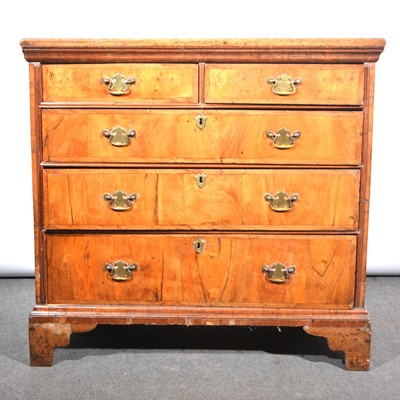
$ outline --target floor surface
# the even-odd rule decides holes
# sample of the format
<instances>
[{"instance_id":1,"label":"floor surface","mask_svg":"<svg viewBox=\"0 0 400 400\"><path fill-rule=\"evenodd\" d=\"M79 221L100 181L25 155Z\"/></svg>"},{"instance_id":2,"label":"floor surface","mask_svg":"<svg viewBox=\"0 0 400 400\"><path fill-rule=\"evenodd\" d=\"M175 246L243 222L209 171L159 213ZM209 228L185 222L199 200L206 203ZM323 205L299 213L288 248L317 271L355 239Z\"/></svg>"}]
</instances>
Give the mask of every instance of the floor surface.
<instances>
[{"instance_id":1,"label":"floor surface","mask_svg":"<svg viewBox=\"0 0 400 400\"><path fill-rule=\"evenodd\" d=\"M52 368L29 367L28 328L28 317L34 302L34 283L32 279L0 279L0 400L30 399L52 400L153 399L161 400L178 399L201 400L270 399L319 399L400 400L400 277L368 277L367 282L367 305L372 321L372 342L371 369L367 372L346 372L341 354L329 351L325 339L310 336L296 328L198 327L143 327L102 326L89 333L72 335L70 347L56 350Z\"/></svg>"}]
</instances>

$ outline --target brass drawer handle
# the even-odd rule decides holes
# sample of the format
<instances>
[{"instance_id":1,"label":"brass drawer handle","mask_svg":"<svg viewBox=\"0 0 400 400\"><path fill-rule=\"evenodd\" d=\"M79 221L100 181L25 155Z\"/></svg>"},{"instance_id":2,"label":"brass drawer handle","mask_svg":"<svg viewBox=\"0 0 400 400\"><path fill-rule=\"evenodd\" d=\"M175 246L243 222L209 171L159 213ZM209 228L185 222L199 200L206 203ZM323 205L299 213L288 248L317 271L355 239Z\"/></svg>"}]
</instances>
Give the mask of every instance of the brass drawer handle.
<instances>
[{"instance_id":1,"label":"brass drawer handle","mask_svg":"<svg viewBox=\"0 0 400 400\"><path fill-rule=\"evenodd\" d=\"M130 209L132 205L132 202L136 201L137 197L137 194L135 193L128 195L124 192L120 190L116 190L113 195L108 194L110 193L104 193L103 197L105 201L109 202L110 208L115 211L125 211Z\"/></svg>"},{"instance_id":2,"label":"brass drawer handle","mask_svg":"<svg viewBox=\"0 0 400 400\"><path fill-rule=\"evenodd\" d=\"M290 133L290 131L283 127L276 132L269 130L265 132L267 137L273 141L273 145L278 149L288 149L294 146L295 142L295 140L299 138L301 136L301 132L297 130L296 132Z\"/></svg>"},{"instance_id":3,"label":"brass drawer handle","mask_svg":"<svg viewBox=\"0 0 400 400\"><path fill-rule=\"evenodd\" d=\"M273 266L263 265L262 267L262 271L265 275L265 278L270 282L279 284L287 282L290 280L290 275L294 274L296 268L294 265L287 267L283 264L278 262L271 265Z\"/></svg>"},{"instance_id":4,"label":"brass drawer handle","mask_svg":"<svg viewBox=\"0 0 400 400\"><path fill-rule=\"evenodd\" d=\"M122 74L118 72L118 73L112 76L112 78L105 76L102 78L102 82L106 85L109 93L114 96L129 95L131 92L130 86L136 83L136 78L133 77L127 78Z\"/></svg>"},{"instance_id":5,"label":"brass drawer handle","mask_svg":"<svg viewBox=\"0 0 400 400\"><path fill-rule=\"evenodd\" d=\"M296 87L302 82L302 78L297 78L293 79L285 73L283 73L276 78L274 77L268 77L267 80L268 84L272 86L272 89L275 94L282 96L285 96L296 93Z\"/></svg>"},{"instance_id":6,"label":"brass drawer handle","mask_svg":"<svg viewBox=\"0 0 400 400\"><path fill-rule=\"evenodd\" d=\"M299 195L296 193L292 195L289 197L285 191L281 190L282 191L276 192L273 196L270 194L265 192L264 199L270 203L270 205L271 209L277 212L285 212L291 210L293 206L293 203L297 201L299 199Z\"/></svg>"},{"instance_id":7,"label":"brass drawer handle","mask_svg":"<svg viewBox=\"0 0 400 400\"><path fill-rule=\"evenodd\" d=\"M108 129L104 129L102 133L103 133L103 136L109 139L109 144L110 142L113 146L120 147L129 145L131 141L130 139L136 137L136 130L132 129L128 131L127 130L119 126L115 126L110 132Z\"/></svg>"},{"instance_id":8,"label":"brass drawer handle","mask_svg":"<svg viewBox=\"0 0 400 400\"><path fill-rule=\"evenodd\" d=\"M117 260L114 264L109 263L105 263L104 267L109 273L112 280L119 282L127 281L131 279L132 277L132 272L137 270L138 267L136 263L133 263L129 265L125 262L121 260Z\"/></svg>"}]
</instances>

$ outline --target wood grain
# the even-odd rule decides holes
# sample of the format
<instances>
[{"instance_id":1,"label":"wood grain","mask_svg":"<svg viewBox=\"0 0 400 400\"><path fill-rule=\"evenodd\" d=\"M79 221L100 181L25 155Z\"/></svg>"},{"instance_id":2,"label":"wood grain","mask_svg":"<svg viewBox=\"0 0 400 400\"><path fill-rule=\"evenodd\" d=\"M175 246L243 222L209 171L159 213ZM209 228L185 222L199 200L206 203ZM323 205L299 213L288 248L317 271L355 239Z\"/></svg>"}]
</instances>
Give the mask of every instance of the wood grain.
<instances>
[{"instance_id":1,"label":"wood grain","mask_svg":"<svg viewBox=\"0 0 400 400\"><path fill-rule=\"evenodd\" d=\"M359 38L353 39L328 39L324 38L302 39L297 38L279 39L232 39L227 39L71 39L21 39L21 46L27 61L36 61L56 63L74 63L100 62L222 62L263 62L274 63L278 62L303 63L360 63L377 61L386 44L384 39Z\"/></svg>"},{"instance_id":2,"label":"wood grain","mask_svg":"<svg viewBox=\"0 0 400 400\"><path fill-rule=\"evenodd\" d=\"M205 103L212 103L272 104L312 104L359 105L363 103L364 83L364 73L362 65L306 65L278 64L274 65L262 64L207 64L205 71ZM284 72L294 78L301 78L302 82L297 88L295 93L285 96L281 96L274 93L271 86L267 82L269 77L277 77Z\"/></svg>"},{"instance_id":3,"label":"wood grain","mask_svg":"<svg viewBox=\"0 0 400 400\"><path fill-rule=\"evenodd\" d=\"M29 68L30 101L31 137L32 183L33 207L34 229L34 241L35 291L36 303L40 303L44 301L45 291L45 274L42 267L43 253L43 237L41 233L41 228L43 219L42 198L42 170L40 166L40 162L42 158L42 149L40 131L41 133L41 120L38 114L39 106L41 99L41 65L38 63L30 63Z\"/></svg>"},{"instance_id":4,"label":"wood grain","mask_svg":"<svg viewBox=\"0 0 400 400\"><path fill-rule=\"evenodd\" d=\"M101 324L127 325L136 324L187 325L187 326L204 325L271 326L281 326L304 327L308 326L323 327L364 327L369 325L370 321L369 314L365 308L337 309L292 308L259 307L245 306L239 307L219 306L177 305L121 304L110 305L78 304L40 304L34 306L30 318L31 323L44 323L52 321L56 318L61 323L81 323L90 324L98 320L97 315L102 315Z\"/></svg>"},{"instance_id":5,"label":"wood grain","mask_svg":"<svg viewBox=\"0 0 400 400\"><path fill-rule=\"evenodd\" d=\"M81 101L100 102L105 101L117 103L144 103L148 102L165 103L192 103L198 101L198 66L194 64L95 64L79 65L43 65L43 101L48 102L73 101L77 102ZM104 76L112 77L118 73L123 74L126 78L135 77L136 83L132 85L130 95L114 96L109 93L106 85L101 81Z\"/></svg>"},{"instance_id":6,"label":"wood grain","mask_svg":"<svg viewBox=\"0 0 400 400\"><path fill-rule=\"evenodd\" d=\"M227 229L306 230L356 230L358 222L359 185L360 177L359 170L203 170L207 176L204 188L197 187L195 176L199 170L111 169L80 170L60 169L49 169L44 171L44 228L49 229L170 229ZM272 195L283 189L290 196L296 192L300 198L289 212L274 212L264 197L265 192ZM104 193L112 194L118 190L123 190L127 194L136 193L138 197L130 210L119 212L112 210L103 198Z\"/></svg>"},{"instance_id":7,"label":"wood grain","mask_svg":"<svg viewBox=\"0 0 400 400\"><path fill-rule=\"evenodd\" d=\"M269 111L163 110L56 110L44 109L42 115L43 161L56 163L89 162L99 163L110 162L125 163L129 162L156 163L184 163L285 164L321 165L359 165L361 161L361 151L363 114L359 112L321 111ZM297 130L301 131L301 136L290 149L282 150L276 148L266 134L267 130L279 131L283 126L292 133ZM136 136L127 147L114 147L101 133L105 129L109 130L120 125L127 131L135 129ZM201 113L207 118L205 128L200 129L196 126L195 117Z\"/></svg>"},{"instance_id":8,"label":"wood grain","mask_svg":"<svg viewBox=\"0 0 400 400\"><path fill-rule=\"evenodd\" d=\"M336 351L343 351L345 355L345 366L348 371L369 371L370 361L371 331L369 324L363 327L304 327L306 332L312 335L325 337L331 350Z\"/></svg>"},{"instance_id":9,"label":"wood grain","mask_svg":"<svg viewBox=\"0 0 400 400\"><path fill-rule=\"evenodd\" d=\"M57 347L65 347L69 345L70 337L72 333L79 332L87 332L93 330L96 326L96 324L74 324L52 323L39 323L31 322L29 325L30 359L30 366L52 366L54 350Z\"/></svg>"},{"instance_id":10,"label":"wood grain","mask_svg":"<svg viewBox=\"0 0 400 400\"><path fill-rule=\"evenodd\" d=\"M361 170L360 195L361 195L360 210L360 219L359 223L361 227L358 244L358 260L356 280L357 280L356 303L358 307L365 307L365 300L367 265L368 226L369 217L370 195L371 163L372 149L374 89L375 75L375 64L365 64L366 84L366 108L364 114L363 148L362 154L363 166Z\"/></svg>"},{"instance_id":11,"label":"wood grain","mask_svg":"<svg viewBox=\"0 0 400 400\"><path fill-rule=\"evenodd\" d=\"M53 234L48 236L48 303L132 304L140 303L163 304L219 304L306 308L325 308L350 309L353 303L356 244L356 236L310 236L248 235L200 235L206 242L202 253L196 254L193 243L197 236L193 235L152 234L142 235L79 235ZM261 270L263 264L271 264L278 261L297 268L288 283L276 284L267 281ZM131 280L126 282L116 282L110 279L109 273L104 267L105 262L112 263L120 259L128 263L135 262L138 266Z\"/></svg>"}]
</instances>

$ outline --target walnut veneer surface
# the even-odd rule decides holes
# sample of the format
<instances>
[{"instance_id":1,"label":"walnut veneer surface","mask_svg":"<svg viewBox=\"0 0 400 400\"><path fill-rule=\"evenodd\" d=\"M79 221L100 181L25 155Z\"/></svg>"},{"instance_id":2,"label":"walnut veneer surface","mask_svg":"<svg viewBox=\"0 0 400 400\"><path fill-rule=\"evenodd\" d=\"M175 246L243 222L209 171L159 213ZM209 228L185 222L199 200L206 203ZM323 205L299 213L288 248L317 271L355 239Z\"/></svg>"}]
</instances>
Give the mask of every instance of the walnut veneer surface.
<instances>
[{"instance_id":1,"label":"walnut veneer surface","mask_svg":"<svg viewBox=\"0 0 400 400\"><path fill-rule=\"evenodd\" d=\"M92 330L99 324L154 324L299 326L312 335L327 337L330 348L344 352L347 370L369 369L370 339L370 318L364 304L375 62L386 44L383 39L88 40L27 39L20 42L30 68L31 120L35 227L36 303L29 320L31 365L51 365L54 347L68 346L70 334Z\"/></svg>"}]
</instances>

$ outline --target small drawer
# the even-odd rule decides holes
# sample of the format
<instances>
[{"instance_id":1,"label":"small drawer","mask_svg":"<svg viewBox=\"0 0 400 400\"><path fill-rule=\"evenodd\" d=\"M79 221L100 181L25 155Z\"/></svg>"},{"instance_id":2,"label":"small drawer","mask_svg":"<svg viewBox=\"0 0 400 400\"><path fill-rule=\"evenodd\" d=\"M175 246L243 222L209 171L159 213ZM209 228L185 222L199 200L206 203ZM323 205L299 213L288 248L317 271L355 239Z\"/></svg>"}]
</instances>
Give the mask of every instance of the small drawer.
<instances>
[{"instance_id":1,"label":"small drawer","mask_svg":"<svg viewBox=\"0 0 400 400\"><path fill-rule=\"evenodd\" d=\"M252 230L355 230L358 226L358 215L360 170L283 170L253 170L227 169L223 170L137 169L92 169L88 170L48 169L44 171L44 229L131 229L140 230L212 229L225 230L229 229Z\"/></svg>"},{"instance_id":2,"label":"small drawer","mask_svg":"<svg viewBox=\"0 0 400 400\"><path fill-rule=\"evenodd\" d=\"M346 112L322 111L262 111L182 110L85 110L43 109L42 116L43 158L44 162L67 163L81 162L96 163L106 162L115 163L202 163L332 165L359 165L361 161L361 150L363 119L363 112L353 111Z\"/></svg>"},{"instance_id":3,"label":"small drawer","mask_svg":"<svg viewBox=\"0 0 400 400\"><path fill-rule=\"evenodd\" d=\"M276 235L242 235L238 234L174 235L96 234L90 235L70 234L49 234L47 238L48 303L115 304L194 305L229 305L267 307L351 309L354 300L356 253L356 236ZM201 249L196 245L202 242Z\"/></svg>"},{"instance_id":4,"label":"small drawer","mask_svg":"<svg viewBox=\"0 0 400 400\"><path fill-rule=\"evenodd\" d=\"M205 102L210 103L256 104L340 105L353 105L358 106L363 104L364 82L364 70L363 65L356 65L280 64L207 64L205 74Z\"/></svg>"},{"instance_id":5,"label":"small drawer","mask_svg":"<svg viewBox=\"0 0 400 400\"><path fill-rule=\"evenodd\" d=\"M91 102L126 103L196 103L198 99L198 66L194 64L63 64L59 65L42 65L43 97L43 102Z\"/></svg>"}]
</instances>

